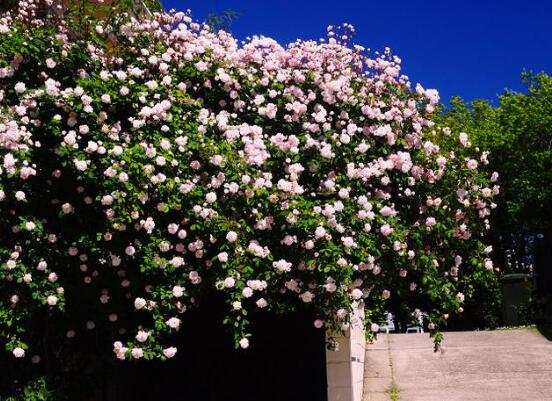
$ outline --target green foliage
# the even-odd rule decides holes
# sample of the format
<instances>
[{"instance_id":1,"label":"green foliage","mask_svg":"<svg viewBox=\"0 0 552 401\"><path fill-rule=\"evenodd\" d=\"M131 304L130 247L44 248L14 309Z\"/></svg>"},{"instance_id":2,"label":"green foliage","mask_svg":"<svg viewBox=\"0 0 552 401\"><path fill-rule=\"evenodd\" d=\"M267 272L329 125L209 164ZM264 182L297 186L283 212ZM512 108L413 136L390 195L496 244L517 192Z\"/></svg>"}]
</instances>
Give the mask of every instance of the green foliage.
<instances>
[{"instance_id":1,"label":"green foliage","mask_svg":"<svg viewBox=\"0 0 552 401\"><path fill-rule=\"evenodd\" d=\"M514 309L517 315L518 319L520 325L529 325L534 324L537 319L537 307L536 303L534 299L530 299L518 305L514 305Z\"/></svg>"},{"instance_id":2,"label":"green foliage","mask_svg":"<svg viewBox=\"0 0 552 401\"><path fill-rule=\"evenodd\" d=\"M434 331L430 333L430 337L433 339L434 343L434 352L441 350L441 345L444 338L444 336L442 332L438 331Z\"/></svg>"},{"instance_id":3,"label":"green foliage","mask_svg":"<svg viewBox=\"0 0 552 401\"><path fill-rule=\"evenodd\" d=\"M11 396L6 398L0 397L0 401L58 401L59 399L55 397L55 395L48 387L46 380L43 378L39 378L39 379L26 383L23 387L17 390L17 396Z\"/></svg>"},{"instance_id":4,"label":"green foliage","mask_svg":"<svg viewBox=\"0 0 552 401\"><path fill-rule=\"evenodd\" d=\"M227 32L231 32L231 26L234 20L238 18L241 14L230 9L227 9L220 14L211 13L206 17L205 23L211 27L214 31L222 30Z\"/></svg>"},{"instance_id":5,"label":"green foliage","mask_svg":"<svg viewBox=\"0 0 552 401\"><path fill-rule=\"evenodd\" d=\"M399 389L396 383L392 383L392 384L389 391L390 399L392 401L399 401Z\"/></svg>"},{"instance_id":6,"label":"green foliage","mask_svg":"<svg viewBox=\"0 0 552 401\"><path fill-rule=\"evenodd\" d=\"M92 0L80 0L66 2L66 10L63 15L65 21L71 29L72 34L84 39L93 41L95 43L102 46L107 45L114 48L116 44L113 37L110 37L106 34L99 34L94 30L98 24L108 27L116 27L128 20L128 16L139 19L146 17L151 17L154 12L161 11L163 8L159 0L118 0L106 1L101 4Z\"/></svg>"},{"instance_id":7,"label":"green foliage","mask_svg":"<svg viewBox=\"0 0 552 401\"><path fill-rule=\"evenodd\" d=\"M506 152L501 160L505 181L504 186L505 192L504 197L507 209L513 221L519 224L523 224L528 231L540 231L549 227L552 222L552 212L549 207L552 200L552 77L543 73L537 75L523 74L523 80L528 86L528 93L524 94L508 91L500 97L500 106L498 114L500 127L503 133L503 140L496 143L491 150Z\"/></svg>"},{"instance_id":8,"label":"green foliage","mask_svg":"<svg viewBox=\"0 0 552 401\"><path fill-rule=\"evenodd\" d=\"M523 73L521 78L528 88L525 94L507 90L498 98L498 108L483 100L477 100L468 105L459 98L453 99L450 107L443 115L444 123L455 130L469 132L472 145L490 151L490 159L489 170L500 172L501 195L498 200L498 206L493 216L492 230L490 234L500 268L506 271L519 270L525 271L529 265L528 256L531 252L530 236L539 233L550 232L552 221L552 210L549 206L552 202L552 77L544 73L537 74Z\"/></svg>"}]
</instances>

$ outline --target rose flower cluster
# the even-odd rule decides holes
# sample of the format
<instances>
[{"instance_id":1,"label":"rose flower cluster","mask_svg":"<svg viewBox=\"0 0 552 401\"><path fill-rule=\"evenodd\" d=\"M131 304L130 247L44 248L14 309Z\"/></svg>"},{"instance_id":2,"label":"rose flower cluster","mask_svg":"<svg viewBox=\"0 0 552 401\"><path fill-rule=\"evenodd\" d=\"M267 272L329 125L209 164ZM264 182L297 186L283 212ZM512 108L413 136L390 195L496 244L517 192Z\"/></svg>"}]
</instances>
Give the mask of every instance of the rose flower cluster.
<instances>
[{"instance_id":1,"label":"rose flower cluster","mask_svg":"<svg viewBox=\"0 0 552 401\"><path fill-rule=\"evenodd\" d=\"M238 347L247 348L251 340L248 313L261 309L289 313L299 308L310 308L315 326L331 334L347 327L352 307L362 302L366 308L366 326L377 332L382 310L390 301L405 308L415 318L422 316L431 332L443 326L450 313L459 313L474 280L487 280L494 275L489 248L481 242L498 189L497 174L486 176L487 154L471 147L468 136L434 124L439 102L438 92L412 84L401 72L401 60L388 50L376 54L349 42L352 26L330 27L325 41L298 41L284 46L269 38L255 36L242 43L228 33L196 22L186 13L158 13L148 17L122 16L110 25L99 21L90 36L78 37L63 20L62 3L46 2L58 12L37 17L40 0L20 2L19 10L0 17L0 333L8 351L19 358L39 354L31 328L36 316L64 315L55 329L70 340L81 333L108 327L117 359L170 358L177 354L170 337L180 330L195 330L183 323L182 316L209 297L222 296L226 303L226 322Z\"/></svg>"}]
</instances>

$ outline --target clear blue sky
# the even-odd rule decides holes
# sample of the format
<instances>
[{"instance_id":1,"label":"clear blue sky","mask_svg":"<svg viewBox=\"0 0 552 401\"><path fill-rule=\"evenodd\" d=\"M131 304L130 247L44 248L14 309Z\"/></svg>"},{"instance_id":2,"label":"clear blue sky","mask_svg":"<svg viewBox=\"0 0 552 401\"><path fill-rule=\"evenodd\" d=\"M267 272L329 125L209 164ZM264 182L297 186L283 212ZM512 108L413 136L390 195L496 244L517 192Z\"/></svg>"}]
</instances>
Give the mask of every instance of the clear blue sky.
<instances>
[{"instance_id":1,"label":"clear blue sky","mask_svg":"<svg viewBox=\"0 0 552 401\"><path fill-rule=\"evenodd\" d=\"M339 1L313 0L162 0L166 8L191 9L194 18L202 20L210 13L221 13L228 8L242 14L232 25L233 32L240 40L255 33L272 37L282 43L287 43L297 38L314 39L325 37L326 26L349 22L357 28L354 42L375 50L389 46L403 61L403 70L413 82L419 82L427 88L439 89L443 101L448 102L451 96L457 95L467 100L478 98L493 99L506 88L521 90L520 74L523 69L552 74L552 0L343 0Z\"/></svg>"}]
</instances>

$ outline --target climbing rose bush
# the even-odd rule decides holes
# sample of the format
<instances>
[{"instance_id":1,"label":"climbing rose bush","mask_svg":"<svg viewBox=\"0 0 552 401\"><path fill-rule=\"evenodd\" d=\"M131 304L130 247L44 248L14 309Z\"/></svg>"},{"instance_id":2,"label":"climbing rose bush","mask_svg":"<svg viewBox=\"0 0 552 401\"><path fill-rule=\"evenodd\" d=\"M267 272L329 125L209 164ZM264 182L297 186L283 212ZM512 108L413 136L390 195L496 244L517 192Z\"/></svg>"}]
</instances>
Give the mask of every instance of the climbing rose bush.
<instances>
[{"instance_id":1,"label":"climbing rose bush","mask_svg":"<svg viewBox=\"0 0 552 401\"><path fill-rule=\"evenodd\" d=\"M231 34L194 22L187 13L159 13L146 18L121 16L108 25L100 22L89 35L74 35L63 15L63 4L49 1L50 12L37 16L42 3L28 0L0 19L0 306L0 330L8 351L18 358L41 353L32 347L39 339L31 329L37 317L63 315L53 330L69 339L95 329L111 337L116 358L170 358L177 354L170 337L180 330L195 330L182 324L182 315L218 293L227 301L226 320L237 346L249 346L248 312L260 309L289 313L307 303L314 316L313 325L333 333L347 327L351 310L362 301L366 307L366 326L377 332L381 309L390 303L406 308L415 318L423 316L428 329L435 333L451 313L460 312L474 280L491 280L494 273L488 249L481 241L498 186L477 168L487 163L487 154L471 147L468 136L433 124L439 97L437 91L412 85L400 71L401 61L388 50L378 54L348 43L353 27L328 28L328 40L300 41L284 46L269 38L256 36L240 44Z\"/></svg>"}]
</instances>

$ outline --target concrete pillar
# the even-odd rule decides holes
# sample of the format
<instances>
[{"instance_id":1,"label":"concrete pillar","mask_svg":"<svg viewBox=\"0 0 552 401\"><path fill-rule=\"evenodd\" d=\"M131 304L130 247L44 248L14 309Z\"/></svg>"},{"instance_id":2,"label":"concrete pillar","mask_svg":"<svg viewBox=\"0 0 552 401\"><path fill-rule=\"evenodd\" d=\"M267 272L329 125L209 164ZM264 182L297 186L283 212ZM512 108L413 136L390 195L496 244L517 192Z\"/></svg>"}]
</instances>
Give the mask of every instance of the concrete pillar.
<instances>
[{"instance_id":1,"label":"concrete pillar","mask_svg":"<svg viewBox=\"0 0 552 401\"><path fill-rule=\"evenodd\" d=\"M360 303L355 306L350 326L345 335L333 336L338 341L338 349L335 351L326 351L327 383L328 401L362 401L363 393L363 387L364 365L366 346L364 319L364 304Z\"/></svg>"}]
</instances>

